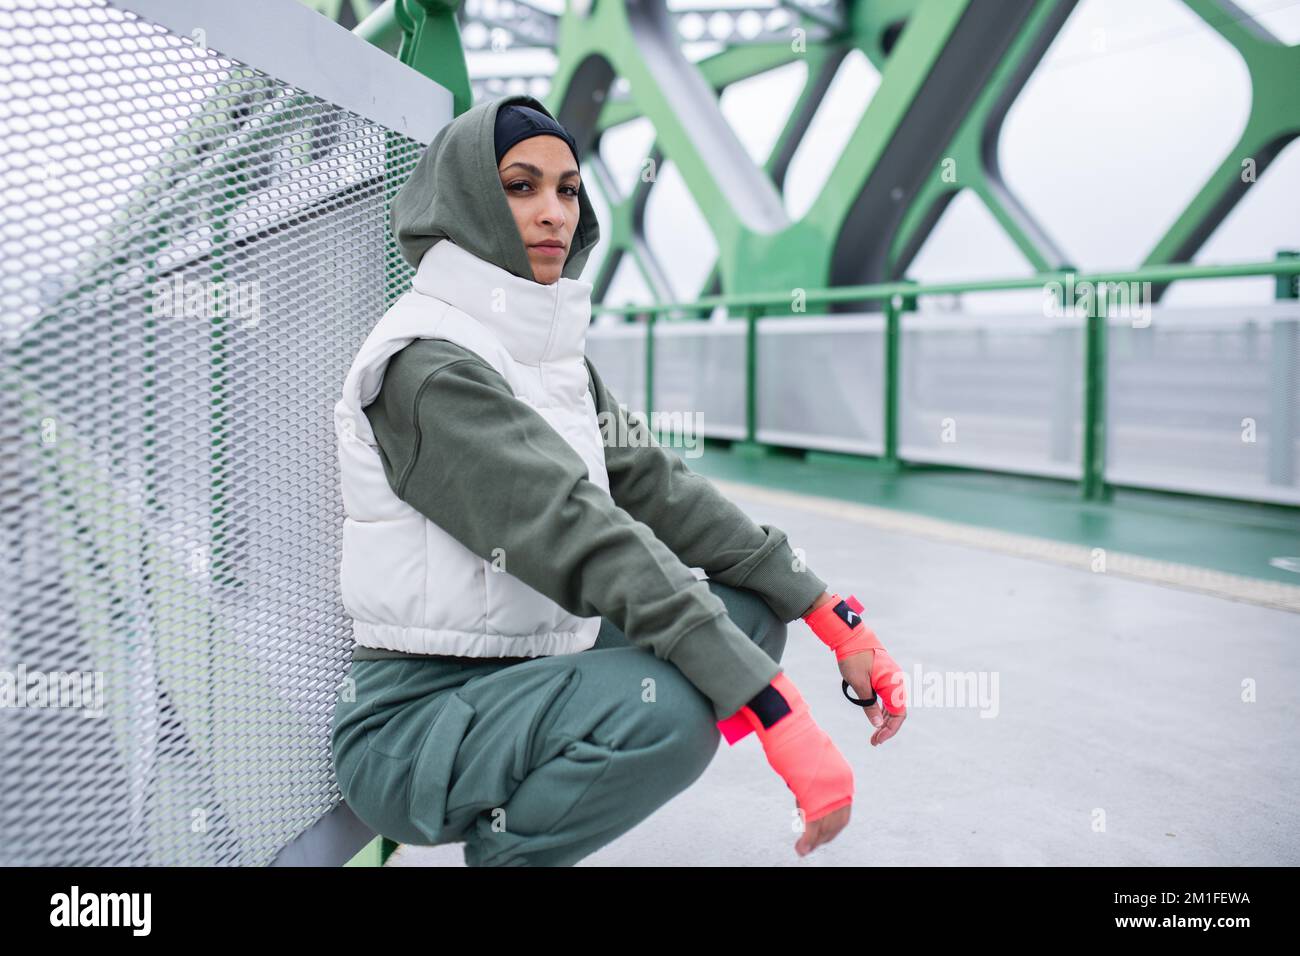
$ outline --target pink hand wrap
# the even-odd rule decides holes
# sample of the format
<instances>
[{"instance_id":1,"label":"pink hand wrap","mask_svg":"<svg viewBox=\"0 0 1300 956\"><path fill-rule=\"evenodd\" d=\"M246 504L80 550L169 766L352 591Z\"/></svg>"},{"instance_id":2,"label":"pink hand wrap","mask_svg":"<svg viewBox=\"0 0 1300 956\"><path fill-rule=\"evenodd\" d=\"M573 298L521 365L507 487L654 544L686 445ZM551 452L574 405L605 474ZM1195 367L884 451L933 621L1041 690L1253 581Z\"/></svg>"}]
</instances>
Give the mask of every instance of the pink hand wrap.
<instances>
[{"instance_id":1,"label":"pink hand wrap","mask_svg":"<svg viewBox=\"0 0 1300 956\"><path fill-rule=\"evenodd\" d=\"M751 701L758 711L748 704L718 725L738 722L746 724L748 729L734 738L728 735L730 743L752 730L757 733L768 762L795 796L798 806L803 810L805 823L815 821L852 802L854 783L851 767L828 736L815 722L801 694L784 672L779 672L766 689Z\"/></svg>"},{"instance_id":2,"label":"pink hand wrap","mask_svg":"<svg viewBox=\"0 0 1300 956\"><path fill-rule=\"evenodd\" d=\"M866 626L861 617L865 608L853 595L844 600L837 594L833 594L830 600L803 618L820 640L834 651L838 660L869 650L875 652L870 676L872 689L881 699L882 707L890 714L906 714L906 693L901 669L884 648L872 630Z\"/></svg>"},{"instance_id":3,"label":"pink hand wrap","mask_svg":"<svg viewBox=\"0 0 1300 956\"><path fill-rule=\"evenodd\" d=\"M729 745L733 745L738 741L753 731L753 728L742 712L744 708L734 714L717 722L718 727Z\"/></svg>"}]
</instances>

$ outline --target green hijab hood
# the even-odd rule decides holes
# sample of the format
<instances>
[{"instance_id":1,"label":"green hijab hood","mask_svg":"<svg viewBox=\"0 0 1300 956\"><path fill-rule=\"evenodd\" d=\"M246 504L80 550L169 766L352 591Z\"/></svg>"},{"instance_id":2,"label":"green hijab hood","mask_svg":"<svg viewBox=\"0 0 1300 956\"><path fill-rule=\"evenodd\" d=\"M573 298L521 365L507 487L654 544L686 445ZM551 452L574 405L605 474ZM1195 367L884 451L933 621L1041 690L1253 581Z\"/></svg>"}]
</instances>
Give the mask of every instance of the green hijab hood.
<instances>
[{"instance_id":1,"label":"green hijab hood","mask_svg":"<svg viewBox=\"0 0 1300 956\"><path fill-rule=\"evenodd\" d=\"M495 126L497 111L504 105L521 104L552 116L540 101L523 93L479 103L439 130L393 201L390 214L390 227L405 261L417 268L422 256L433 244L447 238L465 250L520 277L536 282L528 255L499 176L495 154ZM562 274L563 278L578 279L589 254L599 239L599 226L584 183L579 186L579 217Z\"/></svg>"}]
</instances>

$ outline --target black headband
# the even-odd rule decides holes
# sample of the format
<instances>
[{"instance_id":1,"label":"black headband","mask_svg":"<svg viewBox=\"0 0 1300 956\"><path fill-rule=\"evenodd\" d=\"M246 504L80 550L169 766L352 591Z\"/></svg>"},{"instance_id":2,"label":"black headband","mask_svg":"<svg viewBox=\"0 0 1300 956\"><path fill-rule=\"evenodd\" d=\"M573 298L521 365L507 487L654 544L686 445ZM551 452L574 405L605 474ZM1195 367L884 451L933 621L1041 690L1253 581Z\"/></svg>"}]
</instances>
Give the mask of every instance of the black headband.
<instances>
[{"instance_id":1,"label":"black headband","mask_svg":"<svg viewBox=\"0 0 1300 956\"><path fill-rule=\"evenodd\" d=\"M511 104L498 109L495 121L495 151L498 165L508 150L522 140L538 135L554 135L563 139L569 146L576 160L578 152L574 138L556 120L537 110L527 106Z\"/></svg>"}]
</instances>

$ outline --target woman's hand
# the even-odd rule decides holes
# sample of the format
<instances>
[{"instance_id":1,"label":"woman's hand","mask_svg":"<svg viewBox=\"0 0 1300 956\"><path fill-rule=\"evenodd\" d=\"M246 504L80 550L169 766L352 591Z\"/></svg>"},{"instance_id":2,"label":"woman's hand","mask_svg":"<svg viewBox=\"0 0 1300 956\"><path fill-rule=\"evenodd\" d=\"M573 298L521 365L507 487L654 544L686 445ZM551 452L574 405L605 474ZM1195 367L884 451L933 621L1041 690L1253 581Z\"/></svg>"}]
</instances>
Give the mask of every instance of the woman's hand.
<instances>
[{"instance_id":1,"label":"woman's hand","mask_svg":"<svg viewBox=\"0 0 1300 956\"><path fill-rule=\"evenodd\" d=\"M874 703L863 707L868 720L877 729L870 739L871 746L876 746L895 736L907 717L905 707L897 714L881 707L882 700L897 708L902 695L894 689L901 686L901 671L882 667L874 684L873 679L877 655L886 652L867 650L838 660L839 669L843 679L847 681L859 699L866 700L875 697Z\"/></svg>"},{"instance_id":2,"label":"woman's hand","mask_svg":"<svg viewBox=\"0 0 1300 956\"><path fill-rule=\"evenodd\" d=\"M873 747L895 736L906 717L906 691L901 670L862 619L863 606L852 596L843 601L838 594L823 592L804 614L803 619L822 642L834 650L841 675L860 699L874 701L863 707L870 722L877 730L870 739Z\"/></svg>"},{"instance_id":3,"label":"woman's hand","mask_svg":"<svg viewBox=\"0 0 1300 956\"><path fill-rule=\"evenodd\" d=\"M842 807L821 818L805 824L805 828L795 845L795 851L800 857L805 856L817 847L834 839L847 825L850 818L851 804Z\"/></svg>"}]
</instances>

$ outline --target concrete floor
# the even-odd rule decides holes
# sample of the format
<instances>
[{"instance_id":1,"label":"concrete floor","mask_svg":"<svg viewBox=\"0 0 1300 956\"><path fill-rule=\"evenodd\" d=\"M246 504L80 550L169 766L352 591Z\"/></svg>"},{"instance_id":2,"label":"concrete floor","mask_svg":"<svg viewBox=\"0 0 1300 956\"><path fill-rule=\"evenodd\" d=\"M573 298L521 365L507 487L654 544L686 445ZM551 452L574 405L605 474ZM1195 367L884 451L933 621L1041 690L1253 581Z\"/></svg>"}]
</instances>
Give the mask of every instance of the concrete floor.
<instances>
[{"instance_id":1,"label":"concrete floor","mask_svg":"<svg viewBox=\"0 0 1300 956\"><path fill-rule=\"evenodd\" d=\"M815 571L843 594L856 593L866 606L866 619L909 675L910 713L900 734L878 749L869 746L870 724L842 695L833 656L800 621L792 625L783 665L855 769L857 795L850 824L836 840L802 859L793 852L792 795L767 765L754 736L720 749L702 779L632 830L579 864L583 866L1122 865L1300 865L1300 618L1293 613L850 524L801 508L793 496L781 504L748 502L742 494L732 496L756 520L781 526ZM925 673L982 674L995 709L974 700L925 700ZM461 844L431 848L402 847L388 865L462 866ZM1242 701L1246 681L1253 681L1255 702Z\"/></svg>"}]
</instances>

